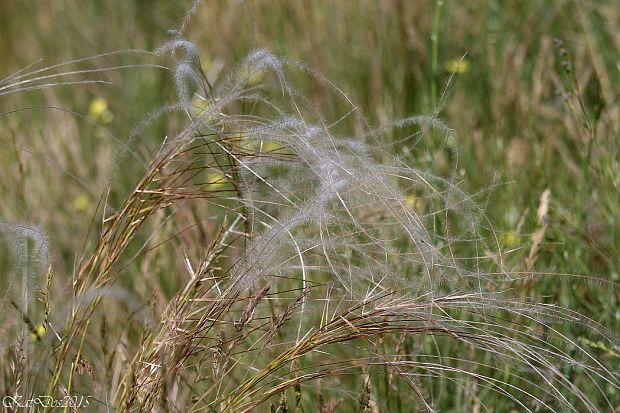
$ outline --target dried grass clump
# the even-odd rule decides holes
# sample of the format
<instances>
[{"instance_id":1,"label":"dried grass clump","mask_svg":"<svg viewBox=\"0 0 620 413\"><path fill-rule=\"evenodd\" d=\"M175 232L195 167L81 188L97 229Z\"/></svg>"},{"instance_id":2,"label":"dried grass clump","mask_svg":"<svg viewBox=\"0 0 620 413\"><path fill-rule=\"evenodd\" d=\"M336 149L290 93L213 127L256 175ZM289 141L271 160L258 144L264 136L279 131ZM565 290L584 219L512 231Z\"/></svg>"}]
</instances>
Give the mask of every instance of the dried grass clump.
<instances>
[{"instance_id":1,"label":"dried grass clump","mask_svg":"<svg viewBox=\"0 0 620 413\"><path fill-rule=\"evenodd\" d=\"M592 321L559 306L521 301L510 295L511 273L502 266L501 254L484 213L450 176L440 177L401 162L376 145L384 131L368 128L364 136L338 136L332 131L345 116L363 117L351 102L351 112L333 120L324 119L288 80L288 71L304 72L350 103L350 99L326 78L302 65L262 50L254 51L224 79L211 86L201 70L197 47L180 38L159 48L157 55L171 54L178 102L165 110L177 109L187 116L187 124L176 136L166 139L151 158L145 172L121 206L111 211L104 199L98 209L103 218L97 244L81 259L72 281L72 299L63 318L57 315L53 322L61 325L51 358L54 365L40 371L48 395L74 391L91 392L102 405L122 411L193 411L248 412L271 403L273 411L295 410L310 402L327 412L336 406L370 412L390 397L399 397L412 408L434 412L433 383L445 379L474 393L492 391L522 410L606 411L614 408L592 400L607 400L608 388L619 389L619 375L562 333L561 324L578 323L612 346L618 339ZM114 345L103 302L126 269L160 248L183 264L185 273L166 273L167 277L186 281L149 324L115 326L121 336ZM457 137L439 118L420 116L396 122L392 127L416 131L421 141L433 132L453 144ZM213 224L204 244L190 244L179 226L168 240L154 241L166 223L203 228L207 214ZM598 395L587 392L570 379L575 374L587 376ZM458 255L463 244L480 253L475 257ZM128 253L141 231L147 231L146 241ZM424 202L424 212L410 204L411 195ZM443 354L441 349L456 346L464 352ZM325 393L343 398L325 402ZM263 78L263 84L255 85L256 75Z\"/></svg>"},{"instance_id":2,"label":"dried grass clump","mask_svg":"<svg viewBox=\"0 0 620 413\"><path fill-rule=\"evenodd\" d=\"M342 137L332 134L334 124L320 117L287 80L286 70L301 70L331 88L346 101L347 97L323 77L294 62L276 57L264 50L255 51L230 75L211 88L200 71L196 48L179 39L161 48L176 55L175 81L181 106L191 119L185 130L163 147L173 147L171 160L199 143L211 157L227 159L217 172L227 181L237 207L232 221L227 219L197 265L186 259L190 282L169 304L158 331L145 337L120 385L113 402L127 409L139 406L145 412L155 407L228 412L251 411L270 400L275 411L286 410L288 389L294 390L287 403L300 407L304 392L310 400L316 396L312 383L366 371L386 371L392 381L411 388L412 405L433 412L433 401L427 389L440 377L464 386L474 381L479 389L490 389L528 412L536 405L551 410L598 411L606 407L596 405L566 374L586 374L593 382L618 386L618 376L562 334L557 325L580 322L612 342L616 339L588 319L556 306L518 301L500 290L512 280L496 256L457 257L458 243L476 243L480 251L493 247L482 242L481 227L490 228L482 211L451 179L438 177L404 164L371 144L383 131L369 130L366 137ZM470 352L490 355L489 365L480 365L465 357L445 359L439 352L425 353L429 342L456 341ZM395 127L419 126L423 133L432 129L453 141L453 132L439 120L431 117L416 117L396 123ZM422 214L409 206L407 193L425 200L429 210ZM248 80L259 73L277 93L271 95L268 87L251 86ZM194 198L210 191L195 185L190 188ZM452 219L465 220L457 234L450 224ZM202 104L198 111L190 105L196 95ZM232 252L230 238L243 237ZM158 186L172 194L178 185ZM359 391L338 381L342 391ZM358 405L370 409L370 396ZM505 370L504 379L498 379L495 370ZM404 341L409 342L410 353L402 351ZM349 116L359 116L354 105Z\"/></svg>"}]
</instances>

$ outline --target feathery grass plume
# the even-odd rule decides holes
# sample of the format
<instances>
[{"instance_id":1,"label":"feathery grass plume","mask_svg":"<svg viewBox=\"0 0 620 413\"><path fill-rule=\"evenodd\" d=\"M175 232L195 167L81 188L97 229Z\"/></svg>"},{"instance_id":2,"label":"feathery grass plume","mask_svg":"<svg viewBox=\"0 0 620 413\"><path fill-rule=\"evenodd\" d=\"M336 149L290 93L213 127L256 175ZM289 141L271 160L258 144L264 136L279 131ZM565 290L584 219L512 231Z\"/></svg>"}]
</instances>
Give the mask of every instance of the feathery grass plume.
<instances>
[{"instance_id":1,"label":"feathery grass plume","mask_svg":"<svg viewBox=\"0 0 620 413\"><path fill-rule=\"evenodd\" d=\"M64 397L91 394L93 411L197 411L220 412L271 411L614 411L620 402L617 335L579 313L548 302L545 287L565 302L564 293L601 312L604 324L614 315L587 285L556 289L552 279L531 289L522 282L562 276L572 281L576 276L533 272L534 264L548 265L556 241L540 248L543 235L560 242L556 219L563 208L542 192L537 230L523 272L508 270L493 225L478 202L480 196L463 191L456 133L438 117L448 95L438 96L440 6L432 29L432 115L412 116L374 130L351 98L326 77L305 65L258 48L212 85L201 71L199 48L183 38L191 18L202 0L194 0L173 38L148 56L159 59L170 53L170 82L178 96L146 116L108 162L132 184L125 196L112 175L91 223L89 236L70 275L55 278L53 293L44 295L57 301L40 313L14 300L0 309L0 327L4 327L6 309L14 315L14 332L25 339L30 322L50 318L50 326L62 326L36 343L21 342L0 356L0 393ZM498 40L505 58L472 61L470 81L485 77L481 95L462 96L463 103L479 102L481 111L472 117L470 107L459 107L456 119L475 119L476 141L491 133L512 134L523 119L501 110L561 118L555 101L541 103L552 94L545 41L520 43L518 35ZM397 53L366 56L373 67L350 72L352 84L372 84L358 95L371 97L381 123L411 103L409 87L428 74L411 73L411 61L400 54L424 55L426 48L409 24L417 6L394 2L378 20L383 42L399 31ZM591 175L613 182L614 168L591 168L589 161L607 150L604 139L618 111L586 119L578 95L569 101L574 117L542 153L560 144L565 131L586 156L567 148L560 158L583 160L582 189L590 194ZM107 81L116 78L101 74L124 66L108 65L106 55L42 69L29 67L0 82L0 96L74 82ZM616 100L609 86L617 67L599 63L583 73L583 89L576 86L576 64L566 63L572 90L598 96L597 77L609 111ZM37 246L33 238L3 226L1 268L18 268L22 245ZM154 120L172 114L163 142L158 149L146 148L138 136ZM512 62L517 68L538 52L539 60L532 68L534 96L528 96L522 79L498 72ZM310 30L328 22L296 5L279 16L268 6L268 26L281 17L303 18ZM337 31L327 30L327 37L354 39L347 6L339 7ZM364 61L365 46L347 42L342 67ZM296 86L306 76L313 94L334 93L341 102L317 103ZM615 198L593 186L593 202L602 203L612 225ZM580 61L598 57L593 51L613 44L598 35L588 40ZM594 271L579 242L564 262ZM596 22L614 27L606 8L585 7L579 13L586 23L590 9ZM475 149L483 170L491 171L487 139ZM599 255L612 264L615 231ZM526 142L549 131L533 127L518 139ZM126 169L117 161L128 152L139 162ZM598 249L596 237L609 231L606 227L582 238ZM353 17L378 16L365 7L354 7ZM144 95L130 105L132 111L149 102ZM1 280L24 282L18 271ZM49 134L60 150L70 144ZM387 81L385 70L398 74L399 81ZM488 98L500 98L487 116ZM514 233L529 232L522 219ZM112 129L123 120L116 109ZM345 136L349 120L356 135ZM88 149L82 153L87 161L96 154ZM62 256L71 257L77 252L65 248ZM372 46L374 32L363 32ZM225 30L213 35L227 41ZM134 82L122 95L137 90Z\"/></svg>"},{"instance_id":2,"label":"feathery grass plume","mask_svg":"<svg viewBox=\"0 0 620 413\"><path fill-rule=\"evenodd\" d=\"M156 55L161 55L165 53L170 53L175 61L174 74L175 85L180 106L188 112L191 112L191 99L194 92L199 91L204 93L208 93L208 81L200 69L201 65L198 50L194 44L188 41L181 39L167 42L155 51Z\"/></svg>"},{"instance_id":3,"label":"feathery grass plume","mask_svg":"<svg viewBox=\"0 0 620 413\"><path fill-rule=\"evenodd\" d=\"M84 79L83 75L103 74L120 70L140 67L163 68L165 67L148 63L142 64L118 65L95 68L81 68L80 65L97 62L108 57L126 54L152 54L152 52L137 50L119 50L110 52L43 67L37 68L42 59L30 64L0 80L0 97L18 94L30 91L39 90L68 85L103 84L110 84L111 82L105 79Z\"/></svg>"},{"instance_id":4,"label":"feathery grass plume","mask_svg":"<svg viewBox=\"0 0 620 413\"><path fill-rule=\"evenodd\" d=\"M524 411L534 411L539 406L551 410L602 412L612 406L607 389L619 389L618 375L561 332L562 323L579 324L610 344L618 339L587 318L557 306L519 301L501 290L512 281L509 273L491 258L457 256L459 243L475 244L478 251L487 248L480 227L491 230L492 244L499 245L481 208L450 179L442 178L393 160L360 138L334 136L329 120L321 118L286 79L286 68L300 69L330 86L329 81L300 65L262 50L251 54L236 71L199 98L209 103L207 113L191 114L188 127L164 147L184 146L200 140L214 149L208 156L225 155L228 161L222 173L236 187L234 200L249 212L224 225L196 268L186 259L190 282L169 304L158 331L144 339L113 400L124 409L180 408L179 391L192 401L182 409L229 412L252 411L264 403L286 406L286 392L303 384L309 390L317 380L338 382L340 392L376 388L383 370L391 372L395 388L412 390L398 397L422 410L434 411L433 388L440 379L461 387L472 383L483 392L491 391ZM194 93L200 93L196 60L178 59L174 77L181 105L189 103L187 83L196 86ZM241 220L247 220L245 235L250 240L232 262L223 259L231 244L225 237L241 233L237 227ZM241 80L237 74L257 72L274 76L276 93L271 96L265 84L260 89ZM425 124L444 134L447 141L455 139L453 132L434 117L413 117L395 125ZM428 202L429 210L422 215L408 205L405 193L413 191ZM466 347L484 362L479 364L459 355L443 356L440 348ZM179 47L192 57L195 49L179 39L163 49L171 51ZM591 379L588 392L572 382L574 373ZM284 149L276 154L259 151L265 142L273 142ZM369 382L363 385L345 377L367 371ZM405 338L408 352L393 352ZM353 409L360 396L342 403ZM211 266L215 260L228 265L219 270ZM208 181L214 172L200 169ZM176 182L165 189L173 193ZM376 400L385 407L388 400ZM368 136L381 134L371 130Z\"/></svg>"},{"instance_id":5,"label":"feathery grass plume","mask_svg":"<svg viewBox=\"0 0 620 413\"><path fill-rule=\"evenodd\" d=\"M34 226L0 221L0 271L2 271L0 279L0 347L8 346L16 343L21 335L20 332L26 332L27 336L35 327L30 320L29 315L30 311L34 306L37 295L43 291L46 283L46 275L50 269L51 262L48 241L42 230Z\"/></svg>"},{"instance_id":6,"label":"feathery grass plume","mask_svg":"<svg viewBox=\"0 0 620 413\"><path fill-rule=\"evenodd\" d=\"M155 51L173 54L172 72L178 101L155 112L152 118L180 110L188 116L185 127L153 153L131 192L109 216L107 204L98 206L103 225L96 244L84 254L73 275L68 311L58 313L64 324L52 353L46 395L69 394L76 390L93 392L106 408L124 411L192 411L247 412L272 405L282 412L294 403L297 408L322 404L323 397L335 396L342 410L389 410L392 398L413 409L435 411L438 383L473 392L490 411L498 398L521 410L608 411L614 408L611 398L620 386L618 374L589 351L592 346L572 341L562 330L563 323L579 325L600 348L615 348L617 338L591 320L560 306L520 301L509 293L513 276L486 249L501 253L493 228L480 206L456 183L456 163L447 177L404 163L376 145L388 130L369 128L358 136L339 136L334 132L341 121L351 115L366 121L351 99L328 79L304 65L263 50L254 51L227 76L211 86L202 72L197 46L179 37ZM103 302L131 265L154 262L158 252L181 265L166 267L163 275L142 271L140 281L165 301L153 313L159 323L122 324L117 344L118 354L112 356L107 342L102 346L94 330L113 335ZM351 106L350 112L327 119L287 78L294 70L325 86ZM430 130L455 149L456 134L436 116L416 116L396 122L391 126L418 134L419 142L429 141ZM47 245L37 231L2 224L3 233L29 239L47 254ZM158 281L179 287L168 295L150 286ZM413 193L425 206L415 209L407 198ZM18 264L21 249L8 243ZM187 228L207 233L192 239ZM201 110L191 110L195 98L201 102ZM92 365L87 376L79 372ZM462 252L479 251L474 257Z\"/></svg>"}]
</instances>

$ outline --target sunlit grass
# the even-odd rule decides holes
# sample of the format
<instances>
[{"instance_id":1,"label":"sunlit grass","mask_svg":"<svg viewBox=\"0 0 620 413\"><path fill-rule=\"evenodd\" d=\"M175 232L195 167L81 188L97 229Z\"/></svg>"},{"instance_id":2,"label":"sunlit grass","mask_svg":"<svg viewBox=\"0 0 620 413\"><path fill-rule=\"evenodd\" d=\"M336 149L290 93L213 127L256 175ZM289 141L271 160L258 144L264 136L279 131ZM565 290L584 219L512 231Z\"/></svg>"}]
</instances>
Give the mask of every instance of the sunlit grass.
<instances>
[{"instance_id":1,"label":"sunlit grass","mask_svg":"<svg viewBox=\"0 0 620 413\"><path fill-rule=\"evenodd\" d=\"M541 3L490 3L488 8L432 0L420 2L263 3L208 3L195 9L183 34L193 43L183 43L165 30L183 18L183 7L120 2L56 5L0 7L0 36L14 41L1 44L0 91L0 159L6 167L0 181L3 220L37 225L49 235L54 284L45 289L46 268L29 273L40 277L32 309L1 307L11 312L11 328L22 333L22 344L2 350L2 394L41 392L59 396L64 390L98 396L98 406L167 410L176 400L181 410L244 411L263 401L260 411L296 411L409 411L413 408L443 411L612 411L619 407L617 333L620 329L618 238L620 227L620 110L617 104L618 72L617 4L608 1L571 8ZM26 73L78 57L126 49L158 50L158 54L116 53L27 77L9 76L23 66ZM422 112L430 117L392 127L393 121ZM14 262L3 257L2 268L14 268Z\"/></svg>"}]
</instances>

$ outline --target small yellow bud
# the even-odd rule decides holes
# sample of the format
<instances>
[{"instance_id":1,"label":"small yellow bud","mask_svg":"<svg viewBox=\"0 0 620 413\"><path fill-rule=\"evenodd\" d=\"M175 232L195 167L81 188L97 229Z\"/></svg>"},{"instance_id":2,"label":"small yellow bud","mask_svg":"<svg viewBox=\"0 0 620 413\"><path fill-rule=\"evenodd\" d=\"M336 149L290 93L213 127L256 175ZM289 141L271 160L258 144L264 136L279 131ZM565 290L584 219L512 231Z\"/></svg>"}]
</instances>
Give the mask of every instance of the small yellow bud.
<instances>
[{"instance_id":1,"label":"small yellow bud","mask_svg":"<svg viewBox=\"0 0 620 413\"><path fill-rule=\"evenodd\" d=\"M410 194L405 197L405 202L408 207L414 210L418 213L422 213L424 209L424 205L423 200L411 194Z\"/></svg>"},{"instance_id":2,"label":"small yellow bud","mask_svg":"<svg viewBox=\"0 0 620 413\"><path fill-rule=\"evenodd\" d=\"M450 60L445 63L444 67L447 72L454 74L463 74L468 72L470 64L468 60L464 59L455 60Z\"/></svg>"},{"instance_id":3,"label":"small yellow bud","mask_svg":"<svg viewBox=\"0 0 620 413\"><path fill-rule=\"evenodd\" d=\"M513 232L508 232L503 235L502 239L504 244L508 247L513 247L517 245L518 245L519 239L518 235Z\"/></svg>"},{"instance_id":4,"label":"small yellow bud","mask_svg":"<svg viewBox=\"0 0 620 413\"><path fill-rule=\"evenodd\" d=\"M35 342L36 341L40 341L45 334L47 330L44 324L40 324L34 328L30 335L30 337L31 341Z\"/></svg>"},{"instance_id":5,"label":"small yellow bud","mask_svg":"<svg viewBox=\"0 0 620 413\"><path fill-rule=\"evenodd\" d=\"M75 196L72 203L73 206L77 211L84 212L88 211L91 207L92 206L90 201L87 195L83 194L78 194L80 195Z\"/></svg>"},{"instance_id":6,"label":"small yellow bud","mask_svg":"<svg viewBox=\"0 0 620 413\"><path fill-rule=\"evenodd\" d=\"M111 123L114 117L110 111L108 107L108 103L106 99L100 97L95 99L91 102L88 115L91 120L105 124Z\"/></svg>"}]
</instances>

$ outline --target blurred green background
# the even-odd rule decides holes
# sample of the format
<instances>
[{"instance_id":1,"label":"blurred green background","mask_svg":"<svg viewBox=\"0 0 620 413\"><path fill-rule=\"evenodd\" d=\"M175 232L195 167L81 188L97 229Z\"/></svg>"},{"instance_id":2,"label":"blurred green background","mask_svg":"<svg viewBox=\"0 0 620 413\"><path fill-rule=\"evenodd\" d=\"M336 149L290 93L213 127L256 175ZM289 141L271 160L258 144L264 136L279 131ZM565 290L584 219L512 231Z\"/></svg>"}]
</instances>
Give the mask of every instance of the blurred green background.
<instances>
[{"instance_id":1,"label":"blurred green background","mask_svg":"<svg viewBox=\"0 0 620 413\"><path fill-rule=\"evenodd\" d=\"M517 295L537 301L557 302L583 313L615 332L620 331L620 257L620 134L620 3L613 1L438 1L434 0L286 1L204 1L192 18L185 36L201 49L203 68L213 83L256 47L308 64L338 85L365 114L370 124L379 128L410 114L438 113L457 133L458 162L454 155L454 142L417 142L396 131L378 143L413 166L432 167L434 173L445 174L455 165L461 186L485 209L503 248L505 265L518 271L532 269L542 273L517 284ZM133 67L83 77L108 81L113 85L76 85L0 97L0 193L0 211L4 220L37 223L49 233L58 274L69 274L87 236L88 224L101 195L112 182L111 200L126 193L143 167L130 156L119 156L123 141L137 152L147 154L181 125L175 117L164 117L131 134L150 112L174 98L174 87L168 70L150 67ZM139 49L152 51L171 37L169 30L178 26L191 2L120 0L94 1L0 1L0 79L41 58L48 65L118 50ZM350 108L327 87L292 73L293 80L327 119L337 119ZM83 69L167 62L162 58L129 53L113 55L78 64ZM618 349L600 348L578 327L567 325L566 333L591 347L617 370L620 358ZM338 133L353 134L364 132L359 120L351 116L338 124ZM550 189L548 217L541 223L536 214L544 190ZM459 405L455 397L438 397L445 412ZM9 113L14 110L47 105L62 109L38 109ZM543 239L538 247L532 239L537 230ZM423 202L413 204L423 213ZM618 404L619 394L609 395Z\"/></svg>"}]
</instances>

